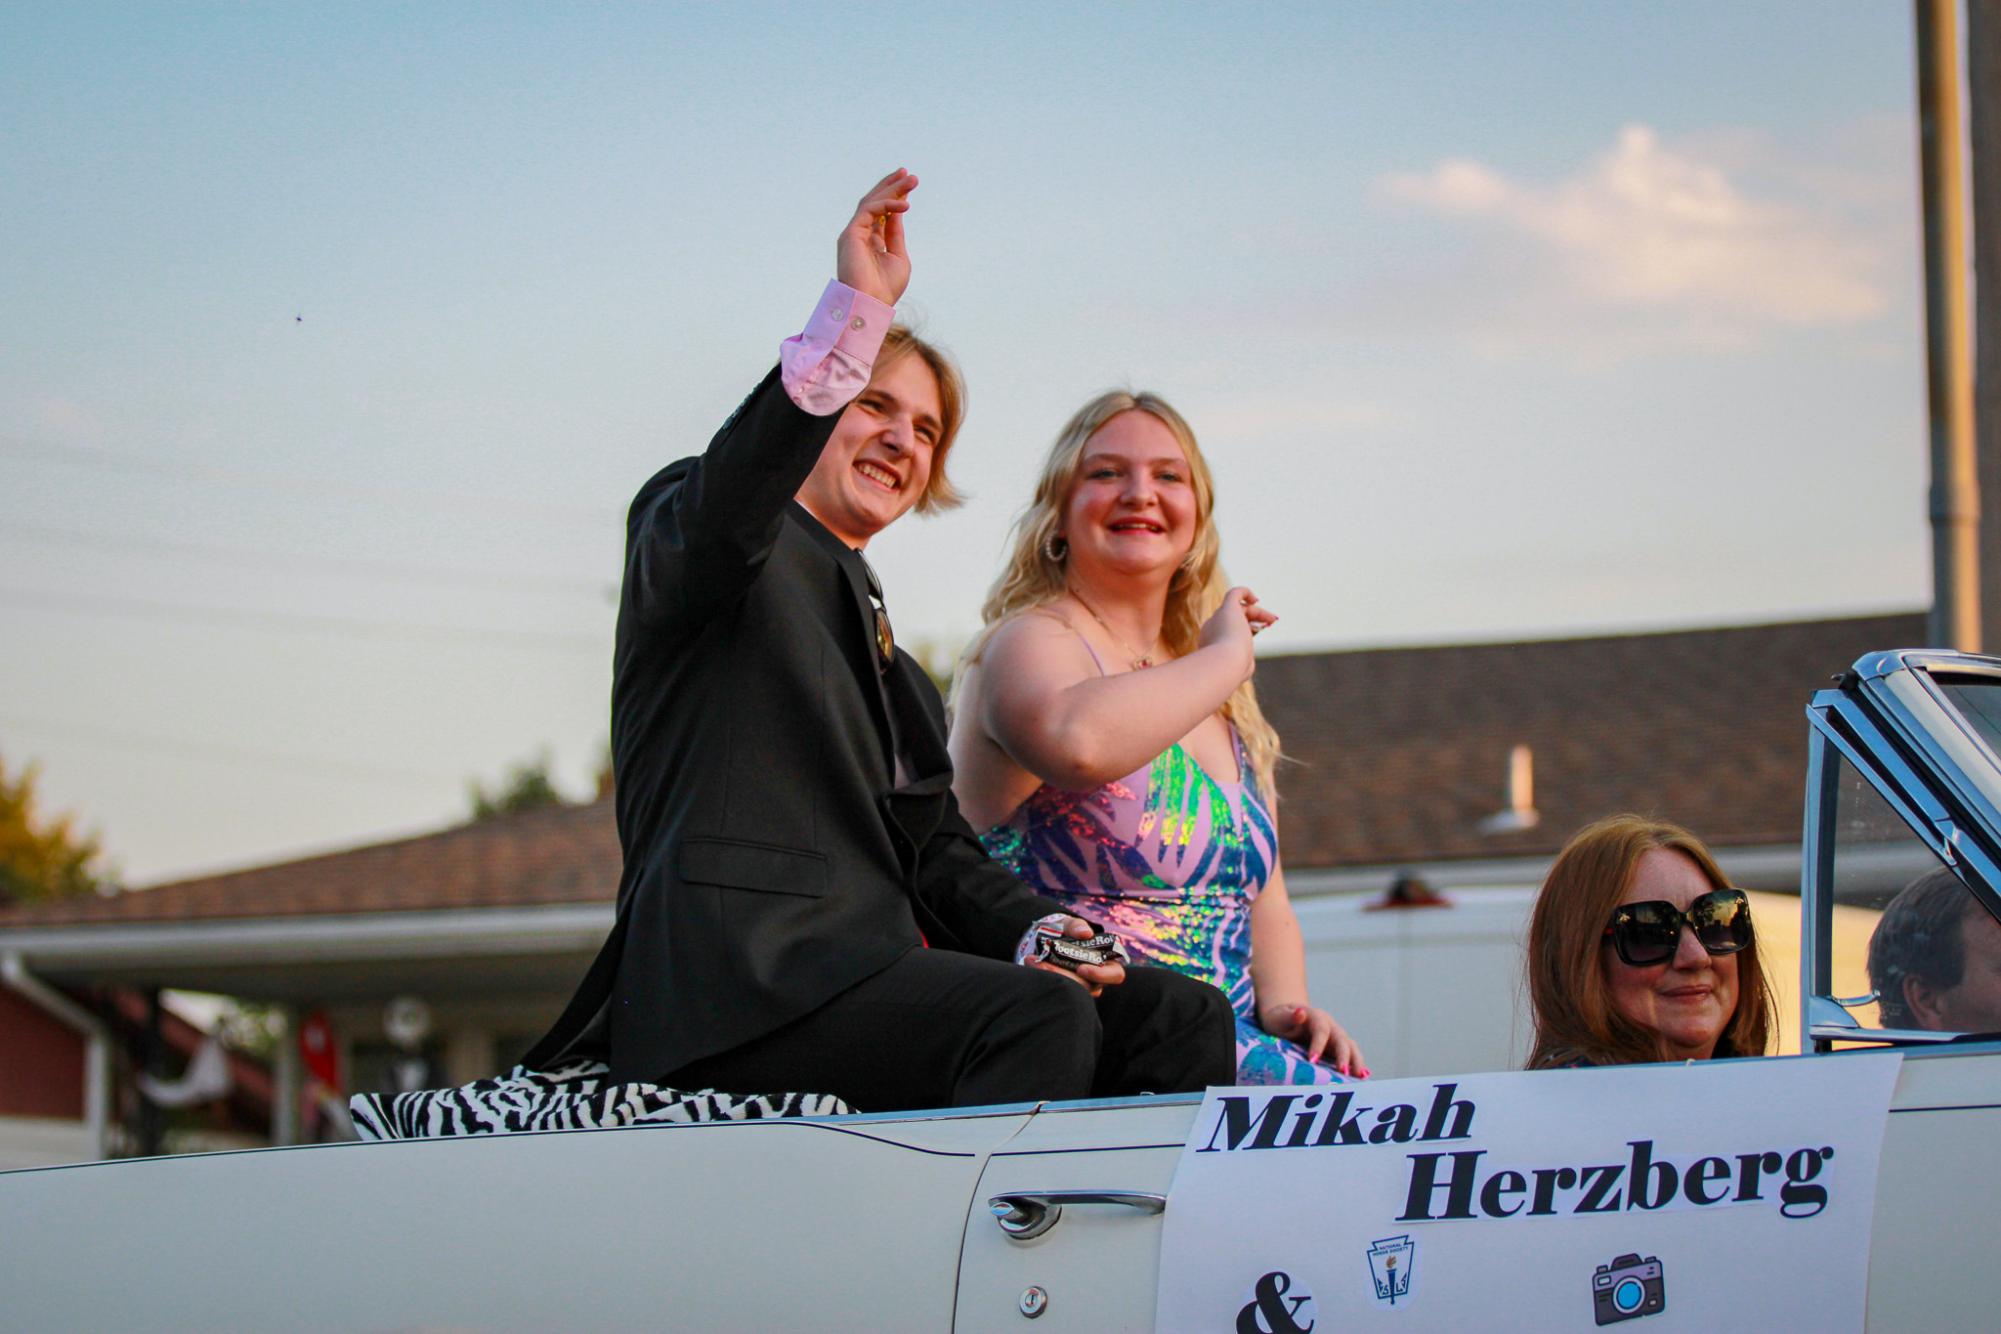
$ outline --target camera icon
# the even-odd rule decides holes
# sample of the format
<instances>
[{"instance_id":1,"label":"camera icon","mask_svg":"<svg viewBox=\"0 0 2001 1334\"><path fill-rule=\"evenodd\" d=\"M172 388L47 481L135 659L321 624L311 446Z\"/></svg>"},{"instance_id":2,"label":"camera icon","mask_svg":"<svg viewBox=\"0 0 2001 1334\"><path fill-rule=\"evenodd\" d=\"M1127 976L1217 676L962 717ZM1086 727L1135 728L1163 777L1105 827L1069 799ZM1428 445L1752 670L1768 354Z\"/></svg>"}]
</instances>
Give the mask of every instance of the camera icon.
<instances>
[{"instance_id":1,"label":"camera icon","mask_svg":"<svg viewBox=\"0 0 2001 1334\"><path fill-rule=\"evenodd\" d=\"M1592 1282L1595 1324L1600 1326L1659 1313L1665 1309L1664 1270L1658 1257L1628 1253L1596 1268Z\"/></svg>"}]
</instances>

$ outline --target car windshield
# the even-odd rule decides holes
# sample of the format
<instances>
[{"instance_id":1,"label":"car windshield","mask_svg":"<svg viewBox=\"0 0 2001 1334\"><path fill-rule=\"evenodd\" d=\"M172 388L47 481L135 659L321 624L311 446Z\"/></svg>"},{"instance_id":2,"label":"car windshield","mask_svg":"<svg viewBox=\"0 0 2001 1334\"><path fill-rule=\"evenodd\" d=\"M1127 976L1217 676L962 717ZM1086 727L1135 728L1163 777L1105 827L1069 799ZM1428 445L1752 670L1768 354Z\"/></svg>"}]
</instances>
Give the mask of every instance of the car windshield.
<instances>
[{"instance_id":1,"label":"car windshield","mask_svg":"<svg viewBox=\"0 0 2001 1334\"><path fill-rule=\"evenodd\" d=\"M1965 877L1973 873L1963 855L1957 868L1942 864L1862 776L1841 761L1833 832L1832 984L1852 995L1845 1008L1864 1027L1949 1033L2001 1033L2001 921ZM2001 677L1937 672L1931 682L1966 731L1981 743L1977 750L1962 743L1943 747L1961 767L1986 765L2001 773ZM1918 720L1937 736L1938 721Z\"/></svg>"},{"instance_id":2,"label":"car windshield","mask_svg":"<svg viewBox=\"0 0 2001 1334\"><path fill-rule=\"evenodd\" d=\"M1935 677L1935 683L1972 731L1982 740L1993 755L2001 764L2001 679L1982 677Z\"/></svg>"}]
</instances>

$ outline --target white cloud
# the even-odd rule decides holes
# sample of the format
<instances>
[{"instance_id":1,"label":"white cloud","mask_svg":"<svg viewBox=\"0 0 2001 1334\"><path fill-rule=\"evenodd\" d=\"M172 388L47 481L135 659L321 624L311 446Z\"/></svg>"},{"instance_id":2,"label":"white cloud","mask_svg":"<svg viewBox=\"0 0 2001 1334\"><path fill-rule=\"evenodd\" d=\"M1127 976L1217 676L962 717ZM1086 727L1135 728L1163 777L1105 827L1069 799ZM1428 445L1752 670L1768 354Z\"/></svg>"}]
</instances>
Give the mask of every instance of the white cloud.
<instances>
[{"instance_id":1,"label":"white cloud","mask_svg":"<svg viewBox=\"0 0 2001 1334\"><path fill-rule=\"evenodd\" d=\"M1714 161L1663 144L1651 127L1628 125L1612 149L1569 179L1546 185L1516 181L1478 161L1449 158L1424 174L1397 174L1377 182L1378 199L1481 223L1536 247L1574 297L1595 305L1686 316L1707 340L1734 341L1766 326L1846 326L1868 320L1884 310L1883 244L1829 210L1752 196Z\"/></svg>"},{"instance_id":2,"label":"white cloud","mask_svg":"<svg viewBox=\"0 0 2001 1334\"><path fill-rule=\"evenodd\" d=\"M96 416L75 402L67 399L54 398L41 400L36 406L35 419L38 425L51 435L62 440L92 442L102 438L103 426Z\"/></svg>"}]
</instances>

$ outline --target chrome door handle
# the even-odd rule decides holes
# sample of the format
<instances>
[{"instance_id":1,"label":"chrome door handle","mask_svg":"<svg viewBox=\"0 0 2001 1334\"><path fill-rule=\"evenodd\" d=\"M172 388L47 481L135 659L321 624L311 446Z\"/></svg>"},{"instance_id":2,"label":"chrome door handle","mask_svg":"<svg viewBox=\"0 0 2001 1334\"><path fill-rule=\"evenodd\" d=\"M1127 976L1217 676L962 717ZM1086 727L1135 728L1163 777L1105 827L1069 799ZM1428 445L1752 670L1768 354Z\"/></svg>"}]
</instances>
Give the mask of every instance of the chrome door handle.
<instances>
[{"instance_id":1,"label":"chrome door handle","mask_svg":"<svg viewBox=\"0 0 2001 1334\"><path fill-rule=\"evenodd\" d=\"M1165 1195L1142 1192L1101 1190L1055 1190L1051 1191L1013 1192L990 1197L987 1205L1001 1230L1013 1241L1027 1241L1045 1233L1058 1222L1065 1204L1108 1204L1131 1208L1149 1216L1164 1212L1167 1202Z\"/></svg>"}]
</instances>

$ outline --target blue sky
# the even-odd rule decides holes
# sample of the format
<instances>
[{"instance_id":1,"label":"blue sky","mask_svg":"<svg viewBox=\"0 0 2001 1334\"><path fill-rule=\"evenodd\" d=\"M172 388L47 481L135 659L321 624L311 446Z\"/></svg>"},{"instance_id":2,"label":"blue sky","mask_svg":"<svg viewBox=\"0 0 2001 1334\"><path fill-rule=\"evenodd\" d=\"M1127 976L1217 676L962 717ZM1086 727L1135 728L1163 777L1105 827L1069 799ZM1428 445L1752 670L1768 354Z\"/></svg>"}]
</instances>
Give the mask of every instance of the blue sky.
<instances>
[{"instance_id":1,"label":"blue sky","mask_svg":"<svg viewBox=\"0 0 2001 1334\"><path fill-rule=\"evenodd\" d=\"M1928 594L1912 54L1906 7L1859 3L1068 7L0 6L0 494L0 757L41 761L48 799L96 824L135 882L431 827L463 812L463 783L547 747L576 791L603 745L621 510L647 474L699 446L811 308L853 198L893 165L918 171L908 314L963 360L973 409L954 464L968 508L890 531L873 548L906 642L963 640L1048 439L1077 403L1113 383L1161 390L1192 420L1217 473L1227 564L1285 618L1264 652L1726 623L1922 605Z\"/></svg>"}]
</instances>

